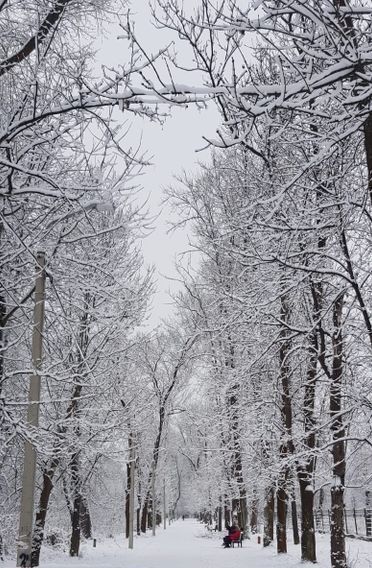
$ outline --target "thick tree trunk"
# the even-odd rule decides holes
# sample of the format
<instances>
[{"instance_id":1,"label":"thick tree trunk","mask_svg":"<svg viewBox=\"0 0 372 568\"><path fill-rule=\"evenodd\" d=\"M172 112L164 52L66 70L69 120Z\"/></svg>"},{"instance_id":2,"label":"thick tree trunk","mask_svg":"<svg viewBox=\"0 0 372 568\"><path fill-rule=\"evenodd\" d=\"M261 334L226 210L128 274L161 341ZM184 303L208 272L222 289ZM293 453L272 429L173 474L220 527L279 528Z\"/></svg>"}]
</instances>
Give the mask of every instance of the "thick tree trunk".
<instances>
[{"instance_id":1,"label":"thick tree trunk","mask_svg":"<svg viewBox=\"0 0 372 568\"><path fill-rule=\"evenodd\" d=\"M88 503L85 497L82 497L80 509L80 525L82 534L85 539L92 539L92 525L90 513Z\"/></svg>"},{"instance_id":2,"label":"thick tree trunk","mask_svg":"<svg viewBox=\"0 0 372 568\"><path fill-rule=\"evenodd\" d=\"M159 408L159 423L157 435L154 446L153 451L153 459L152 466L149 472L147 483L147 490L143 504L141 519L141 532L146 533L147 518L149 509L149 503L151 499L152 491L151 489L152 485L153 476L155 475L158 463L160 446L163 430L165 423L165 404L161 404ZM165 399L165 403L171 392L171 386ZM173 386L175 383L175 378L172 384Z\"/></svg>"},{"instance_id":3,"label":"thick tree trunk","mask_svg":"<svg viewBox=\"0 0 372 568\"><path fill-rule=\"evenodd\" d=\"M338 478L334 479L334 484L331 488L331 564L333 568L347 568L345 548L344 519L344 505L343 492L344 494L342 483ZM337 485L338 481L341 485Z\"/></svg>"},{"instance_id":4,"label":"thick tree trunk","mask_svg":"<svg viewBox=\"0 0 372 568\"><path fill-rule=\"evenodd\" d=\"M224 515L225 522L225 526L227 525L231 525L231 511L229 503L228 497L229 496L225 495Z\"/></svg>"},{"instance_id":5,"label":"thick tree trunk","mask_svg":"<svg viewBox=\"0 0 372 568\"><path fill-rule=\"evenodd\" d=\"M148 527L152 529L153 527L153 511L152 509L148 511Z\"/></svg>"},{"instance_id":6,"label":"thick tree trunk","mask_svg":"<svg viewBox=\"0 0 372 568\"><path fill-rule=\"evenodd\" d=\"M75 557L79 555L81 536L82 535L86 538L92 538L92 527L90 514L88 504L82 492L83 489L80 474L80 466L76 455L72 457L71 466L71 482L73 499L72 500L70 513L71 519L70 557Z\"/></svg>"},{"instance_id":7,"label":"thick tree trunk","mask_svg":"<svg viewBox=\"0 0 372 568\"><path fill-rule=\"evenodd\" d=\"M296 499L294 493L291 497L291 517L292 521L293 541L295 545L298 545L300 542L298 526L297 504Z\"/></svg>"},{"instance_id":8,"label":"thick tree trunk","mask_svg":"<svg viewBox=\"0 0 372 568\"><path fill-rule=\"evenodd\" d=\"M140 528L142 533L146 533L148 521L148 503L149 497L146 497L145 501L144 501L142 509L141 518Z\"/></svg>"},{"instance_id":9,"label":"thick tree trunk","mask_svg":"<svg viewBox=\"0 0 372 568\"><path fill-rule=\"evenodd\" d=\"M71 528L70 549L69 553L71 557L77 557L79 553L81 534L81 526L80 522L81 518L82 499L80 473L79 468L78 457L76 454L72 458L70 466L71 470L72 499Z\"/></svg>"},{"instance_id":10,"label":"thick tree trunk","mask_svg":"<svg viewBox=\"0 0 372 568\"><path fill-rule=\"evenodd\" d=\"M305 387L303 408L305 436L304 443L309 452L309 456L306 461L297 467L297 474L300 488L301 508L301 560L316 563L316 547L314 517L314 505L313 478L315 467L314 451L316 443L314 413L318 355L316 334L313 332L310 338L309 353L309 361ZM315 324L319 316L321 296L321 287L313 284L314 311L313 320Z\"/></svg>"},{"instance_id":11,"label":"thick tree trunk","mask_svg":"<svg viewBox=\"0 0 372 568\"><path fill-rule=\"evenodd\" d=\"M83 310L80 322L79 337L79 348L76 356L78 381L74 388L74 394L67 415L75 420L74 427L75 445L78 441L80 436L79 424L77 419L80 411L79 406L79 400L83 386L83 378L85 374L85 362L88 349L90 326L90 319L89 312L92 299L89 292L85 292L83 306ZM79 454L75 451L72 456L70 464L72 495L71 531L70 548L70 557L77 557L79 554L81 531L81 520L83 496L82 493L82 481L80 471Z\"/></svg>"},{"instance_id":12,"label":"thick tree trunk","mask_svg":"<svg viewBox=\"0 0 372 568\"><path fill-rule=\"evenodd\" d=\"M344 518L344 486L346 466L345 459L345 430L343 425L342 412L343 347L342 328L342 319L343 295L340 295L334 304L333 315L333 326L334 330L332 338L333 355L332 378L330 392L330 406L331 428L333 443L332 447L333 469L333 483L331 487L331 562L332 568L347 568L345 549Z\"/></svg>"},{"instance_id":13,"label":"thick tree trunk","mask_svg":"<svg viewBox=\"0 0 372 568\"><path fill-rule=\"evenodd\" d=\"M70 542L70 551L69 553L71 557L76 557L79 555L80 543L81 532L80 521L81 503L82 499L80 492L77 492L73 501L73 508L71 520L72 530Z\"/></svg>"},{"instance_id":14,"label":"thick tree trunk","mask_svg":"<svg viewBox=\"0 0 372 568\"><path fill-rule=\"evenodd\" d=\"M250 524L250 529L252 534L256 534L258 530L258 500L256 496L255 496L252 501L251 505Z\"/></svg>"},{"instance_id":15,"label":"thick tree trunk","mask_svg":"<svg viewBox=\"0 0 372 568\"><path fill-rule=\"evenodd\" d=\"M265 547L269 546L273 542L274 536L274 509L275 503L274 494L274 490L271 486L266 492L264 508L264 523L263 546Z\"/></svg>"},{"instance_id":16,"label":"thick tree trunk","mask_svg":"<svg viewBox=\"0 0 372 568\"><path fill-rule=\"evenodd\" d=\"M314 506L314 494L312 485L309 482L308 476L306 472L300 472L298 475L299 479L301 502L301 552L302 560L305 561L316 562L316 542L315 537L314 516L313 512Z\"/></svg>"},{"instance_id":17,"label":"thick tree trunk","mask_svg":"<svg viewBox=\"0 0 372 568\"><path fill-rule=\"evenodd\" d=\"M276 528L277 544L277 553L287 553L287 535L286 531L287 527L287 493L285 488L286 486L286 479L284 478L281 480L279 480L279 486L277 492L277 524Z\"/></svg>"},{"instance_id":18,"label":"thick tree trunk","mask_svg":"<svg viewBox=\"0 0 372 568\"><path fill-rule=\"evenodd\" d=\"M292 436L292 413L291 388L291 371L289 363L290 341L288 337L288 330L286 325L290 319L290 312L287 294L282 294L280 299L281 303L281 313L282 327L280 331L280 343L279 354L281 397L280 405L282 433L282 441L280 447L279 453L282 463L281 470L278 481L277 498L277 553L287 553L287 502L288 482L290 478L290 466L288 462L289 456L293 455L294 450Z\"/></svg>"},{"instance_id":19,"label":"thick tree trunk","mask_svg":"<svg viewBox=\"0 0 372 568\"><path fill-rule=\"evenodd\" d=\"M81 535L81 521L83 506L82 483L80 473L80 465L78 456L76 453L72 458L70 466L71 472L72 501L71 524L70 554L71 557L77 557L79 554Z\"/></svg>"},{"instance_id":20,"label":"thick tree trunk","mask_svg":"<svg viewBox=\"0 0 372 568\"><path fill-rule=\"evenodd\" d=\"M43 481L42 488L39 500L39 506L35 518L35 522L32 545L31 566L34 567L39 566L40 555L41 547L43 542L45 525L49 501L53 486L53 481L52 481L59 463L59 459L54 458L51 462L48 468L45 469L43 473Z\"/></svg>"},{"instance_id":21,"label":"thick tree trunk","mask_svg":"<svg viewBox=\"0 0 372 568\"><path fill-rule=\"evenodd\" d=\"M223 527L222 526L223 513L222 502L222 497L220 497L220 504L218 508L218 515L217 528L219 532L221 532Z\"/></svg>"},{"instance_id":22,"label":"thick tree trunk","mask_svg":"<svg viewBox=\"0 0 372 568\"><path fill-rule=\"evenodd\" d=\"M244 489L241 489L240 494L244 496L239 498L233 499L232 504L233 514L237 516L238 525L243 532L245 532L247 527L247 517L248 519L247 502L245 495L244 497L245 492Z\"/></svg>"}]
</instances>

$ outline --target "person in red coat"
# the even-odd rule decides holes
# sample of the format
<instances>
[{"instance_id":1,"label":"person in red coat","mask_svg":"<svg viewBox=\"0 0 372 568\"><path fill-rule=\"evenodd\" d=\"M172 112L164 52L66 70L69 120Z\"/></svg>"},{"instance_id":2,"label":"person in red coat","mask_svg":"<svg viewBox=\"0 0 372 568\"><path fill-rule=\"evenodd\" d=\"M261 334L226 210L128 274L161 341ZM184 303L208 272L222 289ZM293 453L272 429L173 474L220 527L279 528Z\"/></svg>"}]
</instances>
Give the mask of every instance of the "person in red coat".
<instances>
[{"instance_id":1,"label":"person in red coat","mask_svg":"<svg viewBox=\"0 0 372 568\"><path fill-rule=\"evenodd\" d=\"M226 548L230 547L232 542L234 541L238 541L240 537L241 532L239 527L235 521L232 522L234 523L230 526L226 524L226 528L228 531L228 535L226 535L223 539L223 546Z\"/></svg>"}]
</instances>

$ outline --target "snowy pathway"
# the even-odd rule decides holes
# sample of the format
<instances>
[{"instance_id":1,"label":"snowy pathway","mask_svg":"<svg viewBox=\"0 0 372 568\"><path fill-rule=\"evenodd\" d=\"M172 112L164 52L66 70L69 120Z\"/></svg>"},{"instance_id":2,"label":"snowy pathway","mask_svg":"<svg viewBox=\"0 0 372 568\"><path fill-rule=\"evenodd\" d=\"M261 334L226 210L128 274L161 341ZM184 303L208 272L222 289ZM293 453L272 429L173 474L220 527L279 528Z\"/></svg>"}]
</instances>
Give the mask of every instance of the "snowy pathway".
<instances>
[{"instance_id":1,"label":"snowy pathway","mask_svg":"<svg viewBox=\"0 0 372 568\"><path fill-rule=\"evenodd\" d=\"M257 542L257 538L243 542L243 548L223 549L221 545L221 537L214 534L210 535L200 523L192 519L173 523L166 531L160 528L155 538L150 534L136 538L134 550L128 550L122 538L108 539L97 544L97 548L93 549L91 543L82 545L82 558L71 559L65 554L56 554L47 549L42 556L41 568L298 568L303 565L299 559L300 552L299 547L290 546L289 554L277 557L274 546L264 550ZM350 549L349 556L356 568L372 568L372 543L348 540L347 545ZM319 568L329 568L329 535L317 535ZM2 568L14 567L14 562L2 562Z\"/></svg>"}]
</instances>

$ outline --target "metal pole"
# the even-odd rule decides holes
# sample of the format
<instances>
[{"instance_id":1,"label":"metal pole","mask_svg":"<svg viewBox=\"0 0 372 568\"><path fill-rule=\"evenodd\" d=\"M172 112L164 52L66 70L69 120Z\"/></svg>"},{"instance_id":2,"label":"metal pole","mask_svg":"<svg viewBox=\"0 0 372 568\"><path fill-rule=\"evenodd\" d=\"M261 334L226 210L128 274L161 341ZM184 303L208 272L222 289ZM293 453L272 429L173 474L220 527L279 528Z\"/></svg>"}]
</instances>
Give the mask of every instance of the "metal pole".
<instances>
[{"instance_id":1,"label":"metal pole","mask_svg":"<svg viewBox=\"0 0 372 568\"><path fill-rule=\"evenodd\" d=\"M164 531L166 528L166 510L167 512L166 505L166 488L165 479L164 477L163 488L163 525Z\"/></svg>"},{"instance_id":2,"label":"metal pole","mask_svg":"<svg viewBox=\"0 0 372 568\"><path fill-rule=\"evenodd\" d=\"M155 485L155 467L153 468L152 483L152 535L155 536L156 532L156 506Z\"/></svg>"},{"instance_id":3,"label":"metal pole","mask_svg":"<svg viewBox=\"0 0 372 568\"><path fill-rule=\"evenodd\" d=\"M33 373L30 379L30 386L29 391L27 421L32 428L36 428L39 422L40 380L40 373L42 358L42 341L44 317L45 289L45 252L37 252L37 259L35 289L34 318L32 341L32 355ZM30 442L26 440L24 452L24 462L21 501L21 507L19 529L19 534L17 546L17 566L22 567L31 567L32 535L34 504L34 494L36 467L36 450L34 445Z\"/></svg>"},{"instance_id":4,"label":"metal pole","mask_svg":"<svg viewBox=\"0 0 372 568\"><path fill-rule=\"evenodd\" d=\"M134 442L132 434L130 437L131 448L130 446L130 483L129 506L129 536L128 545L129 549L133 549L134 543L134 515L135 483L135 461Z\"/></svg>"}]
</instances>

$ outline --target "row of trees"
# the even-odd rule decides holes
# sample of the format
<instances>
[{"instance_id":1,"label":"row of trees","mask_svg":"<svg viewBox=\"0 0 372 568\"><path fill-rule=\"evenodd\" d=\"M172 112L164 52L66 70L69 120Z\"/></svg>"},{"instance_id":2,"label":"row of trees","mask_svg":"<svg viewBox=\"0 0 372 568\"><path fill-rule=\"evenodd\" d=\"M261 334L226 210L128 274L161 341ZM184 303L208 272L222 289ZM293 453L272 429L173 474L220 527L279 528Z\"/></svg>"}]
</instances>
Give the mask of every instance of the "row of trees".
<instances>
[{"instance_id":1,"label":"row of trees","mask_svg":"<svg viewBox=\"0 0 372 568\"><path fill-rule=\"evenodd\" d=\"M294 520L297 494L301 505L301 559L316 562L314 519L315 495L329 487L331 507L331 559L333 568L346 568L343 511L348 456L367 459L370 434L371 292L370 274L371 188L370 132L371 102L371 8L363 1L356 5L332 0L311 2L263 1L247 7L238 2L218 3L204 0L193 14L176 2L161 2L155 16L159 24L175 30L192 52L195 66L204 74L206 88L214 93L225 124L213 144L221 148L198 178L184 177L170 195L186 225L191 222L194 232L193 245L201 255L200 266L193 272L188 266L179 268L187 290L178 300L204 340L202 352L207 376L206 394L214 403L214 427L207 444L219 448L217 461L221 479L216 498L228 503L233 496L233 508L239 512L241 525L247 526L247 501L253 528L256 524L258 501L264 502L266 544L273 538L274 494L276 498L278 552L286 552L287 502L291 501ZM368 485L368 478L356 482Z\"/></svg>"},{"instance_id":2,"label":"row of trees","mask_svg":"<svg viewBox=\"0 0 372 568\"><path fill-rule=\"evenodd\" d=\"M137 334L144 319L151 290L151 271L144 266L138 243L146 231L147 218L136 194L136 179L146 162L139 149L131 148L124 129L115 122L115 106L129 116L156 119L158 112L155 104L163 100L154 88L142 87L144 71L152 69L157 56L144 58L127 22L127 2L40 0L21 2L11 0L0 3L0 100L0 443L1 555L14 544L19 515L24 443L30 443L37 451L37 485L32 557L22 560L37 566L46 529L51 541L58 540L58 525L70 529L70 555L78 556L81 536L91 537L95 519L103 506L111 513L123 483L104 486L105 472L120 477L129 458L128 441L135 438L142 449L140 498L145 531L151 479L160 458L160 439L166 429L173 393L189 347L188 341L174 338L170 343L179 360L171 370L166 356L163 363L170 376L158 378L150 339ZM96 77L94 38L114 18L121 17L125 59L120 69L106 68ZM35 269L46 276L45 313L42 369L33 368L31 348ZM27 420L29 375L40 374L42 387L38 425L31 426ZM45 268L38 265L38 258L46 258ZM152 429L152 421L159 419L159 429ZM163 338L162 345L169 345L169 336Z\"/></svg>"}]
</instances>

